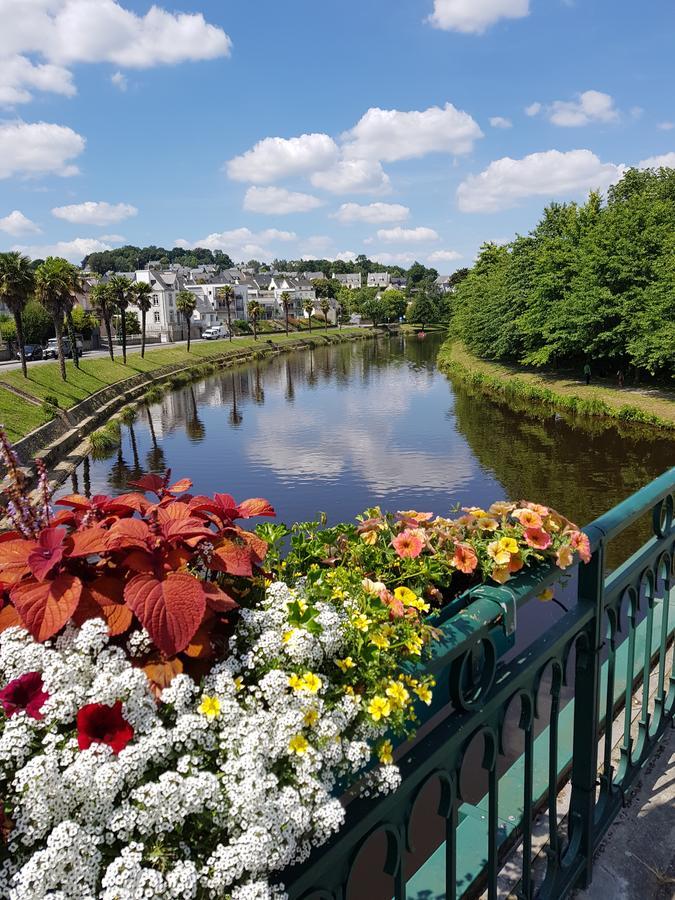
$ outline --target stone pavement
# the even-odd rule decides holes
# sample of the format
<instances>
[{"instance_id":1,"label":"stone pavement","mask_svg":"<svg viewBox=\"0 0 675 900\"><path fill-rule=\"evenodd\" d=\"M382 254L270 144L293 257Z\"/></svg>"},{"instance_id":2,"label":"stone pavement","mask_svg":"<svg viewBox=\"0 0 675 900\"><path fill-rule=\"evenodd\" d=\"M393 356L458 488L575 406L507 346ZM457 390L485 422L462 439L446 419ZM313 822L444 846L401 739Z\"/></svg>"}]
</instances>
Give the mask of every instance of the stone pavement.
<instances>
[{"instance_id":1,"label":"stone pavement","mask_svg":"<svg viewBox=\"0 0 675 900\"><path fill-rule=\"evenodd\" d=\"M574 897L578 900L675 900L675 729L669 728L665 733L659 749L654 752L627 798L626 807L618 814L595 856L593 881L589 889L577 891Z\"/></svg>"}]
</instances>

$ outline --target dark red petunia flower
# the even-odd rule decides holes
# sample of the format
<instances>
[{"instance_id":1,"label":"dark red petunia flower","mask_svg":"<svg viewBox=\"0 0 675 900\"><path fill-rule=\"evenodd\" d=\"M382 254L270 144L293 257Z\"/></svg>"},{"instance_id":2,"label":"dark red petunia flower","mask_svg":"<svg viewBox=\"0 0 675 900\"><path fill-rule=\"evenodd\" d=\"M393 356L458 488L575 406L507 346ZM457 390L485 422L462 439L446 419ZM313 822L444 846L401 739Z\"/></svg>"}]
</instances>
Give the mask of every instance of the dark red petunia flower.
<instances>
[{"instance_id":1,"label":"dark red petunia flower","mask_svg":"<svg viewBox=\"0 0 675 900\"><path fill-rule=\"evenodd\" d=\"M104 743L111 747L114 753L118 754L132 739L134 735L134 728L123 718L121 701L117 701L113 706L95 703L86 705L80 709L77 715L78 745L81 750L87 749L94 743Z\"/></svg>"},{"instance_id":2,"label":"dark red petunia flower","mask_svg":"<svg viewBox=\"0 0 675 900\"><path fill-rule=\"evenodd\" d=\"M0 702L8 718L23 710L31 717L39 721L44 717L40 710L49 697L48 693L44 691L42 676L40 672L32 672L21 676L9 682L5 688L0 691Z\"/></svg>"}]
</instances>

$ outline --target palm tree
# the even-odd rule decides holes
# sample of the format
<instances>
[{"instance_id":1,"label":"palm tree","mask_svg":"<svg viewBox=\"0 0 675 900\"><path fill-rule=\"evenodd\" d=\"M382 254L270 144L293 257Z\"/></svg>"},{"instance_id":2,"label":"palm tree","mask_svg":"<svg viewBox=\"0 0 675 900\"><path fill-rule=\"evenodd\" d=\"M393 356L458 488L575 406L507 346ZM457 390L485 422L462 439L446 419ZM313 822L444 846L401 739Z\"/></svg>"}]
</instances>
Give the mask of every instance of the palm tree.
<instances>
[{"instance_id":1,"label":"palm tree","mask_svg":"<svg viewBox=\"0 0 675 900\"><path fill-rule=\"evenodd\" d=\"M108 283L97 283L92 289L90 297L92 306L97 312L104 323L108 342L108 347L111 361L114 361L114 350L112 336L111 318L112 316L114 301L110 287Z\"/></svg>"},{"instance_id":2,"label":"palm tree","mask_svg":"<svg viewBox=\"0 0 675 900\"><path fill-rule=\"evenodd\" d=\"M64 259L55 257L48 257L36 270L36 284L38 299L51 315L54 323L61 378L67 380L63 342L63 326L64 316L71 302L71 297L70 293L72 282L71 264Z\"/></svg>"},{"instance_id":3,"label":"palm tree","mask_svg":"<svg viewBox=\"0 0 675 900\"><path fill-rule=\"evenodd\" d=\"M290 294L286 291L281 293L280 299L284 310L285 322L285 330L287 336L289 332L289 311L291 303L291 299Z\"/></svg>"},{"instance_id":4,"label":"palm tree","mask_svg":"<svg viewBox=\"0 0 675 900\"><path fill-rule=\"evenodd\" d=\"M185 290L181 290L178 294L176 300L176 306L178 313L182 315L185 319L187 328L187 351L190 352L190 322L197 305L196 297L192 292Z\"/></svg>"},{"instance_id":5,"label":"palm tree","mask_svg":"<svg viewBox=\"0 0 675 900\"><path fill-rule=\"evenodd\" d=\"M71 349L72 356L75 367L79 369L79 357L72 311L78 295L84 293L83 275L75 265L69 263L69 301L65 310L66 323Z\"/></svg>"},{"instance_id":6,"label":"palm tree","mask_svg":"<svg viewBox=\"0 0 675 900\"><path fill-rule=\"evenodd\" d=\"M0 299L7 307L12 314L14 319L21 360L22 373L24 377L28 377L25 355L25 343L23 329L22 313L28 301L35 291L35 274L28 257L18 252L0 253Z\"/></svg>"},{"instance_id":7,"label":"palm tree","mask_svg":"<svg viewBox=\"0 0 675 900\"><path fill-rule=\"evenodd\" d=\"M231 309L232 304L234 300L234 288L230 285L225 285L224 287L218 290L218 296L225 302L228 327L229 340L232 340Z\"/></svg>"},{"instance_id":8,"label":"palm tree","mask_svg":"<svg viewBox=\"0 0 675 900\"><path fill-rule=\"evenodd\" d=\"M140 310L141 316L141 357L144 358L145 353L146 331L146 316L151 307L151 299L152 289L149 283L140 281L136 281L132 287L133 294L132 303Z\"/></svg>"},{"instance_id":9,"label":"palm tree","mask_svg":"<svg viewBox=\"0 0 675 900\"><path fill-rule=\"evenodd\" d=\"M122 346L123 363L125 366L127 362L126 347L127 334L126 325L126 312L133 296L133 291L132 282L126 276L118 275L113 275L108 283L111 294L114 299L114 305L120 311Z\"/></svg>"},{"instance_id":10,"label":"palm tree","mask_svg":"<svg viewBox=\"0 0 675 900\"><path fill-rule=\"evenodd\" d=\"M314 311L314 302L311 300L306 300L303 304L303 308L305 312L308 316L309 328L310 335L312 331L312 315Z\"/></svg>"},{"instance_id":11,"label":"palm tree","mask_svg":"<svg viewBox=\"0 0 675 900\"><path fill-rule=\"evenodd\" d=\"M330 302L327 297L323 297L320 301L320 308L325 318L325 330L328 331L328 313L330 309Z\"/></svg>"},{"instance_id":12,"label":"palm tree","mask_svg":"<svg viewBox=\"0 0 675 900\"><path fill-rule=\"evenodd\" d=\"M257 340L257 322L262 312L262 305L257 301L253 300L248 303L248 314L253 324L254 340Z\"/></svg>"}]
</instances>

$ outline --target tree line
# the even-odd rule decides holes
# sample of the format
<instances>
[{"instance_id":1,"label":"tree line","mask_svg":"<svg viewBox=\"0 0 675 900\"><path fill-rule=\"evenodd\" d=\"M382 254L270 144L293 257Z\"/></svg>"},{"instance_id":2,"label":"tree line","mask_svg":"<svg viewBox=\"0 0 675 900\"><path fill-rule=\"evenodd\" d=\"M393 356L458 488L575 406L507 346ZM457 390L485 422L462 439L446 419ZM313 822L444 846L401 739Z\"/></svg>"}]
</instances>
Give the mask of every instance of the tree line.
<instances>
[{"instance_id":1,"label":"tree line","mask_svg":"<svg viewBox=\"0 0 675 900\"><path fill-rule=\"evenodd\" d=\"M178 247L169 250L153 245L141 248L131 245L127 245L115 249L91 253L84 257L81 266L101 275L111 272L130 272L147 267L149 262L156 261L166 267L174 263L190 268L202 265L215 265L222 269L232 268L233 263L229 255L219 250L214 251L204 248L185 249Z\"/></svg>"},{"instance_id":2,"label":"tree line","mask_svg":"<svg viewBox=\"0 0 675 900\"><path fill-rule=\"evenodd\" d=\"M527 236L518 236L507 245L483 244L475 265L453 294L452 332L464 341L470 351L483 358L536 366L580 367L588 363L597 373L612 374L632 368L635 374L671 378L675 375L675 168L654 170L628 170L619 182L610 188L605 202L598 192L592 192L585 203L549 204L537 226Z\"/></svg>"}]
</instances>

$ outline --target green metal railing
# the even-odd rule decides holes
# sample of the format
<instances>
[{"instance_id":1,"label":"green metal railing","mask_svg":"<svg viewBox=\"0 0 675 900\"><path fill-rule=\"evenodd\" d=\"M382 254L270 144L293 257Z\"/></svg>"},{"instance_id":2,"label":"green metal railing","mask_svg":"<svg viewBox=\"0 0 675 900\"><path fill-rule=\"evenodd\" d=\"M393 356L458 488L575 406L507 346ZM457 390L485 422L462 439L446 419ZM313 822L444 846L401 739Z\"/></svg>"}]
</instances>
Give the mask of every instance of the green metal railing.
<instances>
[{"instance_id":1,"label":"green metal railing","mask_svg":"<svg viewBox=\"0 0 675 900\"><path fill-rule=\"evenodd\" d=\"M516 646L518 611L561 575L554 568L530 572L502 587L478 587L463 597L464 609L446 609L436 621L441 635L425 668L435 674L437 684L432 708L420 710L421 727L414 742L400 748L401 787L385 797L345 796L347 823L331 842L313 851L306 862L281 873L290 900L453 900L486 892L488 900L496 900L501 867L507 854L515 895L523 900L565 897L591 881L594 852L623 803L625 795L674 717L675 683L672 670L675 629L675 467L586 527L592 550L591 563L578 567L575 604L523 648ZM639 518L651 516L649 540L609 575L605 570L606 544ZM545 835L535 834L535 821L545 825ZM476 799L477 781L487 789Z\"/></svg>"}]
</instances>

